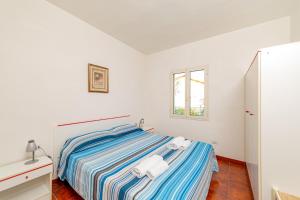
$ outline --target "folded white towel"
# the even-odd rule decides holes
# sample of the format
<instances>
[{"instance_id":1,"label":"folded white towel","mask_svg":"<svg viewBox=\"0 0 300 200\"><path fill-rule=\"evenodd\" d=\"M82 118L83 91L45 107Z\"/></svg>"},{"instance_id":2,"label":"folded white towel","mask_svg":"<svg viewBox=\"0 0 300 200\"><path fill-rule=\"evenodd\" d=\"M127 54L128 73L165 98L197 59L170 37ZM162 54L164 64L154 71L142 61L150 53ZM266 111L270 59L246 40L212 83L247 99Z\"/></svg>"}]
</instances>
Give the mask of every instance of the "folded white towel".
<instances>
[{"instance_id":1,"label":"folded white towel","mask_svg":"<svg viewBox=\"0 0 300 200\"><path fill-rule=\"evenodd\" d=\"M146 171L148 172L146 173L149 178L153 180L154 179L160 175L168 169L169 167L167 162L163 160L160 161L153 166L153 167Z\"/></svg>"},{"instance_id":2,"label":"folded white towel","mask_svg":"<svg viewBox=\"0 0 300 200\"><path fill-rule=\"evenodd\" d=\"M157 155L153 155L153 156L146 158L143 160L137 165L132 169L132 174L139 178L140 178L146 175L147 170L151 168L158 163L163 160L162 156Z\"/></svg>"},{"instance_id":3,"label":"folded white towel","mask_svg":"<svg viewBox=\"0 0 300 200\"><path fill-rule=\"evenodd\" d=\"M166 146L170 149L175 150L182 146L182 143L186 140L181 136L175 138Z\"/></svg>"},{"instance_id":4,"label":"folded white towel","mask_svg":"<svg viewBox=\"0 0 300 200\"><path fill-rule=\"evenodd\" d=\"M188 140L184 140L186 141L183 141L181 147L178 149L183 150L184 150L188 148L191 143L192 142Z\"/></svg>"}]
</instances>

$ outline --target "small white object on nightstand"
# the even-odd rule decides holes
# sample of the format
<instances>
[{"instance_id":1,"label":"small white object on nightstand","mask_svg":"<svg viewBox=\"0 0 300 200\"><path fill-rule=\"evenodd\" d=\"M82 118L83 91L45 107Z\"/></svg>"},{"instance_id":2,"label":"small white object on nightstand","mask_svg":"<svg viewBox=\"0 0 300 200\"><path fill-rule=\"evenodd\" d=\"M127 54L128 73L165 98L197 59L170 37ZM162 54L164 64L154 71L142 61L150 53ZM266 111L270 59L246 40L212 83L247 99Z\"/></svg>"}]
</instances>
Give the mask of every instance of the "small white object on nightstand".
<instances>
[{"instance_id":1,"label":"small white object on nightstand","mask_svg":"<svg viewBox=\"0 0 300 200\"><path fill-rule=\"evenodd\" d=\"M24 165L25 161L22 161L6 165L0 167L0 199L3 200L47 200L51 200L52 192L52 175L53 165L52 160L45 156L38 158L39 161L29 165Z\"/></svg>"}]
</instances>

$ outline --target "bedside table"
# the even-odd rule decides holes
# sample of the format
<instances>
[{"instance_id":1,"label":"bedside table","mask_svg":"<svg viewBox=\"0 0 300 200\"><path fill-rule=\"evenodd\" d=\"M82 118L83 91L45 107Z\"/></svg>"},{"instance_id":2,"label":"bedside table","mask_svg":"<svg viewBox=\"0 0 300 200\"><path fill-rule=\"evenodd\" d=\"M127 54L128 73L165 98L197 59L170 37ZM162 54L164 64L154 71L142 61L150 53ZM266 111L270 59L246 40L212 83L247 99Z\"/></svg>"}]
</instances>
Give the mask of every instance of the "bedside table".
<instances>
[{"instance_id":1,"label":"bedside table","mask_svg":"<svg viewBox=\"0 0 300 200\"><path fill-rule=\"evenodd\" d=\"M0 199L3 200L47 200L51 200L52 190L52 176L53 164L51 160L47 157L39 157L37 162L29 165L25 165L26 160L6 165L0 167Z\"/></svg>"},{"instance_id":2,"label":"bedside table","mask_svg":"<svg viewBox=\"0 0 300 200\"><path fill-rule=\"evenodd\" d=\"M142 129L145 131L152 133L154 133L155 130L154 127L150 126L144 126Z\"/></svg>"}]
</instances>

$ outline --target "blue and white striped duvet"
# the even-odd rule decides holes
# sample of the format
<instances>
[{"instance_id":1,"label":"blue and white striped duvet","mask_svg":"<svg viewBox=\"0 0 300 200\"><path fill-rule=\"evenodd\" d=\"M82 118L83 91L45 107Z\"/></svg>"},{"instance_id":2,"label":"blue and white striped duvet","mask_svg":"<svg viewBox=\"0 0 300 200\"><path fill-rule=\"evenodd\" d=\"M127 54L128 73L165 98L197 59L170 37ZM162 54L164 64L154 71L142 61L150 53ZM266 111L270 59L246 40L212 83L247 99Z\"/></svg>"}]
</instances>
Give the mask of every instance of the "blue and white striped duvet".
<instances>
[{"instance_id":1,"label":"blue and white striped duvet","mask_svg":"<svg viewBox=\"0 0 300 200\"><path fill-rule=\"evenodd\" d=\"M146 132L132 125L123 125L109 130L93 132L75 137L67 140L61 152L58 174L61 180L67 180L72 187L85 199L90 200L143 199L199 199L204 200L206 198L210 183L211 177L213 172L218 170L217 164L212 146L208 144L200 142L194 142L185 150L170 150L165 146L174 138L167 136L160 136ZM161 155L169 164L169 169L160 176L153 180L151 180L146 176L142 178L138 178L132 175L131 170L140 160L154 154Z\"/></svg>"}]
</instances>

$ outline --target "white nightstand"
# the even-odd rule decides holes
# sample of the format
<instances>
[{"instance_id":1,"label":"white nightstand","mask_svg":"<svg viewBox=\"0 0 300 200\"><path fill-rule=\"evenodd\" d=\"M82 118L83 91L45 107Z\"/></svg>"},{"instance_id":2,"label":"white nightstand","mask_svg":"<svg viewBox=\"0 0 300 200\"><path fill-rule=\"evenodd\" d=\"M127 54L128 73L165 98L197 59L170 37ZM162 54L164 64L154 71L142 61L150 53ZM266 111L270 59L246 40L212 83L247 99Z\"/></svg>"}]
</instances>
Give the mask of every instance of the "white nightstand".
<instances>
[{"instance_id":1,"label":"white nightstand","mask_svg":"<svg viewBox=\"0 0 300 200\"><path fill-rule=\"evenodd\" d=\"M154 127L150 126L144 126L142 129L145 131L149 132L154 133L155 130Z\"/></svg>"},{"instance_id":2,"label":"white nightstand","mask_svg":"<svg viewBox=\"0 0 300 200\"><path fill-rule=\"evenodd\" d=\"M24 165L25 161L18 162L6 165L0 167L0 199L3 200L51 200L52 190L52 173L53 165L51 160L47 157L38 157L39 161L33 164L29 165Z\"/></svg>"}]
</instances>

